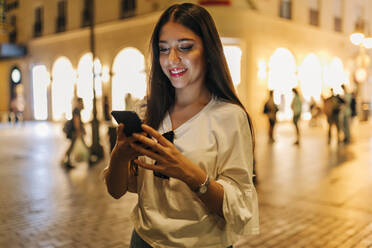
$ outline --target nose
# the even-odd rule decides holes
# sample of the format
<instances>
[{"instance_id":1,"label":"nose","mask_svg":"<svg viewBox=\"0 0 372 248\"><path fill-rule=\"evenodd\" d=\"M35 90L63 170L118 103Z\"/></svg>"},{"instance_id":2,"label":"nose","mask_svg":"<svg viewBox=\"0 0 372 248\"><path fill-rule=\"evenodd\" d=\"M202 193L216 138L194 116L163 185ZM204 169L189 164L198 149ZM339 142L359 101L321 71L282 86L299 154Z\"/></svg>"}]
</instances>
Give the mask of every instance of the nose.
<instances>
[{"instance_id":1,"label":"nose","mask_svg":"<svg viewBox=\"0 0 372 248\"><path fill-rule=\"evenodd\" d=\"M178 52L176 48L171 48L169 54L168 59L171 64L176 64L180 62L181 60Z\"/></svg>"}]
</instances>

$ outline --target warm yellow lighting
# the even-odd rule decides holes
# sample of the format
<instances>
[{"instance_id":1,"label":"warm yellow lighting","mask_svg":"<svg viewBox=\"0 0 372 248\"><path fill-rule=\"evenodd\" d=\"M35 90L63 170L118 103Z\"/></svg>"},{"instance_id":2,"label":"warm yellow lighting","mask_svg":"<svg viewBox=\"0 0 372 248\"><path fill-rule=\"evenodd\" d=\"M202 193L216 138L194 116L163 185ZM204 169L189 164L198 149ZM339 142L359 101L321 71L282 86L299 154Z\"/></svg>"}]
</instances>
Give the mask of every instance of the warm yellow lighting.
<instances>
[{"instance_id":1,"label":"warm yellow lighting","mask_svg":"<svg viewBox=\"0 0 372 248\"><path fill-rule=\"evenodd\" d=\"M355 45L359 45L363 42L364 36L364 34L360 33L354 33L350 35L350 41Z\"/></svg>"},{"instance_id":2,"label":"warm yellow lighting","mask_svg":"<svg viewBox=\"0 0 372 248\"><path fill-rule=\"evenodd\" d=\"M125 109L125 94L130 93L135 99L140 99L144 97L146 93L146 85L145 62L144 57L141 52L134 48L125 48L115 57L113 65L112 90L112 110L121 110Z\"/></svg>"},{"instance_id":3,"label":"warm yellow lighting","mask_svg":"<svg viewBox=\"0 0 372 248\"><path fill-rule=\"evenodd\" d=\"M107 83L108 82L110 78L109 67L106 65L102 67L102 76L101 78L104 83Z\"/></svg>"},{"instance_id":4,"label":"warm yellow lighting","mask_svg":"<svg viewBox=\"0 0 372 248\"><path fill-rule=\"evenodd\" d=\"M53 66L52 74L53 79L52 86L52 112L53 120L62 120L64 116L67 120L72 118L72 105L74 86L75 81L74 72L72 65L68 58L64 57L59 57L56 61Z\"/></svg>"},{"instance_id":5,"label":"warm yellow lighting","mask_svg":"<svg viewBox=\"0 0 372 248\"><path fill-rule=\"evenodd\" d=\"M335 94L339 94L342 93L341 85L347 82L348 80L348 75L344 70L343 64L340 58L336 57L334 58L333 58L329 66L325 66L323 70L324 74L323 76L324 78L324 84L326 88L331 88L333 89Z\"/></svg>"},{"instance_id":6,"label":"warm yellow lighting","mask_svg":"<svg viewBox=\"0 0 372 248\"><path fill-rule=\"evenodd\" d=\"M296 74L297 68L295 59L293 55L288 49L284 48L277 48L273 54L270 58L269 63L268 88L274 90L274 102L281 105L283 110L278 115L279 120L286 120L291 118L292 112L290 106L293 96L291 89L297 86L297 76Z\"/></svg>"},{"instance_id":7,"label":"warm yellow lighting","mask_svg":"<svg viewBox=\"0 0 372 248\"><path fill-rule=\"evenodd\" d=\"M258 68L257 77L262 81L266 80L267 76L267 66L266 61L262 60L259 60L258 63Z\"/></svg>"},{"instance_id":8,"label":"warm yellow lighting","mask_svg":"<svg viewBox=\"0 0 372 248\"><path fill-rule=\"evenodd\" d=\"M368 49L372 48L372 37L367 37L369 38L364 38L362 42L363 46Z\"/></svg>"},{"instance_id":9,"label":"warm yellow lighting","mask_svg":"<svg viewBox=\"0 0 372 248\"><path fill-rule=\"evenodd\" d=\"M33 102L34 116L35 120L47 120L48 116L48 105L47 94L48 86L50 82L50 75L47 71L47 69L45 65L37 65L32 68L32 74L33 96Z\"/></svg>"},{"instance_id":10,"label":"warm yellow lighting","mask_svg":"<svg viewBox=\"0 0 372 248\"><path fill-rule=\"evenodd\" d=\"M234 85L235 87L240 84L241 78L241 60L242 52L239 46L229 45L224 45L223 47L225 56L227 61L228 65Z\"/></svg>"},{"instance_id":11,"label":"warm yellow lighting","mask_svg":"<svg viewBox=\"0 0 372 248\"><path fill-rule=\"evenodd\" d=\"M81 112L82 121L87 122L91 117L93 106L93 58L91 53L86 53L88 54L83 55L80 60L78 66L77 72L78 76L77 83L77 96L83 98L84 108Z\"/></svg>"},{"instance_id":12,"label":"warm yellow lighting","mask_svg":"<svg viewBox=\"0 0 372 248\"><path fill-rule=\"evenodd\" d=\"M319 101L321 92L322 84L322 67L320 62L318 58L315 54L311 53L304 60L299 68L299 79L301 87L302 96L303 96L305 100L310 101L311 97Z\"/></svg>"},{"instance_id":13,"label":"warm yellow lighting","mask_svg":"<svg viewBox=\"0 0 372 248\"><path fill-rule=\"evenodd\" d=\"M355 78L358 83L361 83L366 81L368 74L367 70L364 68L358 68L357 70L356 68L355 74Z\"/></svg>"}]
</instances>

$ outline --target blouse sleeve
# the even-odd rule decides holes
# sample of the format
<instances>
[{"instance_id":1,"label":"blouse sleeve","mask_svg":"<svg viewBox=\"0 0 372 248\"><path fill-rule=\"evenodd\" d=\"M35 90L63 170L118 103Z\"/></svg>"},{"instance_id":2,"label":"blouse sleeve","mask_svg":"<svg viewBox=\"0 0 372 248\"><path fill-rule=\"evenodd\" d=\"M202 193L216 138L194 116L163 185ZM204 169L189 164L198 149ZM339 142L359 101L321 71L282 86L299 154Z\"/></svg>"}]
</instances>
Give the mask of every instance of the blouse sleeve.
<instances>
[{"instance_id":1,"label":"blouse sleeve","mask_svg":"<svg viewBox=\"0 0 372 248\"><path fill-rule=\"evenodd\" d=\"M258 203L256 191L252 181L253 167L253 151L252 138L249 124L245 111L240 111L235 116L228 115L229 119L219 120L221 128L217 133L218 150L217 165L217 182L221 184L224 189L223 212L226 223L226 227L231 239L235 240L234 236L246 234L259 234L258 215Z\"/></svg>"}]
</instances>

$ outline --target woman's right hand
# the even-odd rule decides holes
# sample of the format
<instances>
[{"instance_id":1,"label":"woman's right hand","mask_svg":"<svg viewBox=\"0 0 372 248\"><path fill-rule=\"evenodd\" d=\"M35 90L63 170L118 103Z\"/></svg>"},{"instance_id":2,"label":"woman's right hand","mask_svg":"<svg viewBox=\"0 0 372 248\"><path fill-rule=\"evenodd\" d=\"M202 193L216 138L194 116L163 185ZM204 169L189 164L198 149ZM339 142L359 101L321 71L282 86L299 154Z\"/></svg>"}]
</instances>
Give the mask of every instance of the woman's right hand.
<instances>
[{"instance_id":1,"label":"woman's right hand","mask_svg":"<svg viewBox=\"0 0 372 248\"><path fill-rule=\"evenodd\" d=\"M112 155L121 157L125 160L129 161L134 159L141 155L141 154L134 150L130 145L130 143L134 142L136 140L132 137L128 137L124 134L123 130L125 125L121 123L117 128L116 133L117 134L116 143L114 148L112 152Z\"/></svg>"}]
</instances>

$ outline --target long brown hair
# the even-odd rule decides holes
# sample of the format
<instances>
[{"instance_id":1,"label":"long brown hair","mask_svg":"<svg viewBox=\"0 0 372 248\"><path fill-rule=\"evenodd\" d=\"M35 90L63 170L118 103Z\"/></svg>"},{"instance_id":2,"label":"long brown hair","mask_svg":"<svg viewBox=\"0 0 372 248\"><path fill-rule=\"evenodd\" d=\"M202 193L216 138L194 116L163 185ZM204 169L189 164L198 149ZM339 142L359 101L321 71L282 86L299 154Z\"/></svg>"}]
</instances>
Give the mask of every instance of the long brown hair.
<instances>
[{"instance_id":1,"label":"long brown hair","mask_svg":"<svg viewBox=\"0 0 372 248\"><path fill-rule=\"evenodd\" d=\"M159 35L162 28L169 21L183 25L200 37L203 43L206 66L206 76L205 81L207 89L215 96L228 102L239 105L247 112L237 96L227 64L223 51L223 47L217 30L214 22L208 11L202 7L191 3L184 3L182 4L175 4L166 9L159 19L154 29L151 40L151 65L149 77L149 86L147 108L145 119L146 123L156 129L158 129L166 113L175 101L175 90L167 77L162 71L159 60ZM251 119L247 113L248 120L250 125L253 142L254 145L254 134Z\"/></svg>"}]
</instances>

